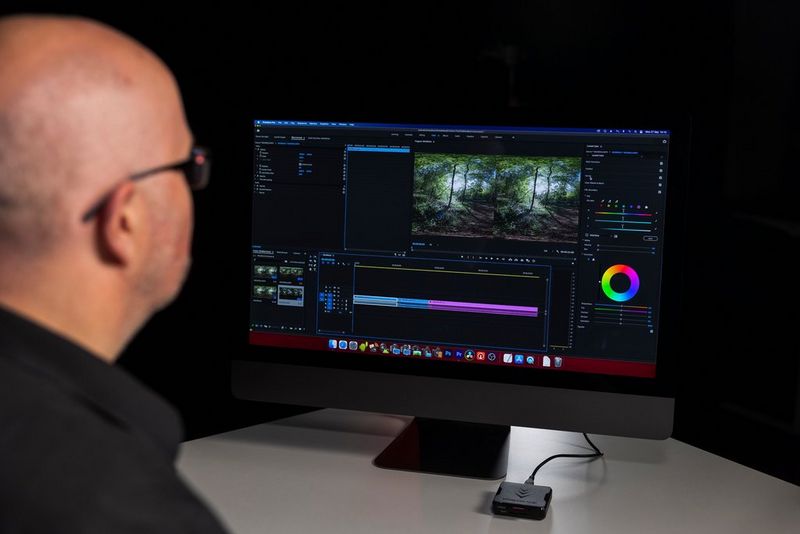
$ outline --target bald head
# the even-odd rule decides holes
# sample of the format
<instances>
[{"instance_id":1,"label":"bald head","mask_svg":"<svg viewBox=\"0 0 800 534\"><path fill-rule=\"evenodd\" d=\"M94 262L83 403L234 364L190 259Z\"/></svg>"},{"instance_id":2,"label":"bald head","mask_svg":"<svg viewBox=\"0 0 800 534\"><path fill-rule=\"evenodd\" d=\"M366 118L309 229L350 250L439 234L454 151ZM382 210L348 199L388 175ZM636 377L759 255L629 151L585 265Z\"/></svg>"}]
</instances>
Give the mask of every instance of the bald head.
<instances>
[{"instance_id":1,"label":"bald head","mask_svg":"<svg viewBox=\"0 0 800 534\"><path fill-rule=\"evenodd\" d=\"M180 171L162 171L140 181L128 180L131 175L186 159L193 143L176 81L161 60L138 42L103 24L81 18L48 16L16 16L0 19L0 304L21 312L78 341L107 358L114 359L133 334L156 311L171 301L182 286L190 261L193 208L188 186ZM82 216L91 210L94 215L87 219Z\"/></svg>"},{"instance_id":2,"label":"bald head","mask_svg":"<svg viewBox=\"0 0 800 534\"><path fill-rule=\"evenodd\" d=\"M80 210L87 208L106 189L133 172L169 161L188 152L188 132L177 86L170 72L154 54L132 39L107 26L81 18L45 16L14 16L0 20L0 249L26 255L39 254L68 243L76 225L80 224Z\"/></svg>"}]
</instances>

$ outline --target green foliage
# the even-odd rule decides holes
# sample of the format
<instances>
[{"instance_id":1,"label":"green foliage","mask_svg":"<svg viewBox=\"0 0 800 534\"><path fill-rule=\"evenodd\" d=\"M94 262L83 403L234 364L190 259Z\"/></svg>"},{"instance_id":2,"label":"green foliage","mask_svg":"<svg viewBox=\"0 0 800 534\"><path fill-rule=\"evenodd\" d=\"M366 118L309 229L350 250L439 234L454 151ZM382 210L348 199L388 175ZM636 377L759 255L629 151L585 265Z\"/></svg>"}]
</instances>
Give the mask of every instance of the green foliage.
<instances>
[{"instance_id":1,"label":"green foliage","mask_svg":"<svg viewBox=\"0 0 800 534\"><path fill-rule=\"evenodd\" d=\"M417 154L415 161L413 232L418 233L432 233L473 236L517 236L524 239L555 238L565 237L574 240L577 232L577 214L581 161L580 157L536 157L492 155ZM557 236L543 236L549 223L556 224Z\"/></svg>"}]
</instances>

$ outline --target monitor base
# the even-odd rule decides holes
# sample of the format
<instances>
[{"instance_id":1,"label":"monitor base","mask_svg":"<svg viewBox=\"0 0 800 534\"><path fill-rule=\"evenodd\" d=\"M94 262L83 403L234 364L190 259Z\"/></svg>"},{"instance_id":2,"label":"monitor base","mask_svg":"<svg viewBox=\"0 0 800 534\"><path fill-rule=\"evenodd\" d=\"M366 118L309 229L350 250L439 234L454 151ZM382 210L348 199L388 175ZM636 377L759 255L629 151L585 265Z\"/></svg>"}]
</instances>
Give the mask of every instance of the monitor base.
<instances>
[{"instance_id":1,"label":"monitor base","mask_svg":"<svg viewBox=\"0 0 800 534\"><path fill-rule=\"evenodd\" d=\"M424 418L416 418L372 461L376 466L382 468L403 470L495 480L505 477L507 468L510 427L506 425L483 424Z\"/></svg>"}]
</instances>

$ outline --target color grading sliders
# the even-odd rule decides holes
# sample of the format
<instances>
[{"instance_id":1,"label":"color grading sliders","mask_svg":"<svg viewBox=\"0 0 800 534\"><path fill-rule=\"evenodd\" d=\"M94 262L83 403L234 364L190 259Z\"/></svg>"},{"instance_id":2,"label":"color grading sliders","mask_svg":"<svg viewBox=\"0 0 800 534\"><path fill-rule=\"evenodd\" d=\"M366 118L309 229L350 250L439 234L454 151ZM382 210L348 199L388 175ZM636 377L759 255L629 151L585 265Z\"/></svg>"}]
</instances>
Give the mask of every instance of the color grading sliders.
<instances>
[{"instance_id":1,"label":"color grading sliders","mask_svg":"<svg viewBox=\"0 0 800 534\"><path fill-rule=\"evenodd\" d=\"M602 294L614 303L598 302L593 307L593 323L614 326L627 326L651 328L653 323L652 308L646 305L626 304L636 297L641 287L639 275L635 269L625 264L613 264L604 270L600 282Z\"/></svg>"}]
</instances>

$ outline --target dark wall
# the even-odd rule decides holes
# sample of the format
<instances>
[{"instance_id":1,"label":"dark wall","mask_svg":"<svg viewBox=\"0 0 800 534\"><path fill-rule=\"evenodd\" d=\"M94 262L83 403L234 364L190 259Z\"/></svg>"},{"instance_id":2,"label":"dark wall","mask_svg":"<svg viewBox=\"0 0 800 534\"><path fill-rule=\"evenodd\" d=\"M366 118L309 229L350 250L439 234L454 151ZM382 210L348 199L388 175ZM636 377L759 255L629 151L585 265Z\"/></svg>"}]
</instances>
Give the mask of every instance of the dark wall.
<instances>
[{"instance_id":1,"label":"dark wall","mask_svg":"<svg viewBox=\"0 0 800 534\"><path fill-rule=\"evenodd\" d=\"M229 398L226 357L241 343L241 328L247 321L240 294L239 259L249 244L240 196L249 186L251 164L249 121L254 118L335 117L403 118L430 115L464 121L514 112L528 117L577 116L584 109L630 117L651 112L691 116L693 128L684 302L684 349L680 355L681 376L675 436L684 440L784 478L800 482L800 464L795 454L800 444L800 350L796 339L798 286L793 256L800 228L794 161L800 147L798 89L800 35L793 25L798 13L794 7L739 1L692 9L641 2L551 2L499 3L483 12L460 5L433 8L424 4L401 4L352 12L338 5L295 2L292 6L193 8L174 13L141 4L103 9L75 8L71 11L104 20L146 43L172 67L181 85L189 118L198 140L214 149L215 161L211 187L197 196L195 267L178 302L154 318L122 357L123 364L181 408L190 438L290 413L294 408L243 403ZM5 10L64 10L59 6L18 2Z\"/></svg>"}]
</instances>

